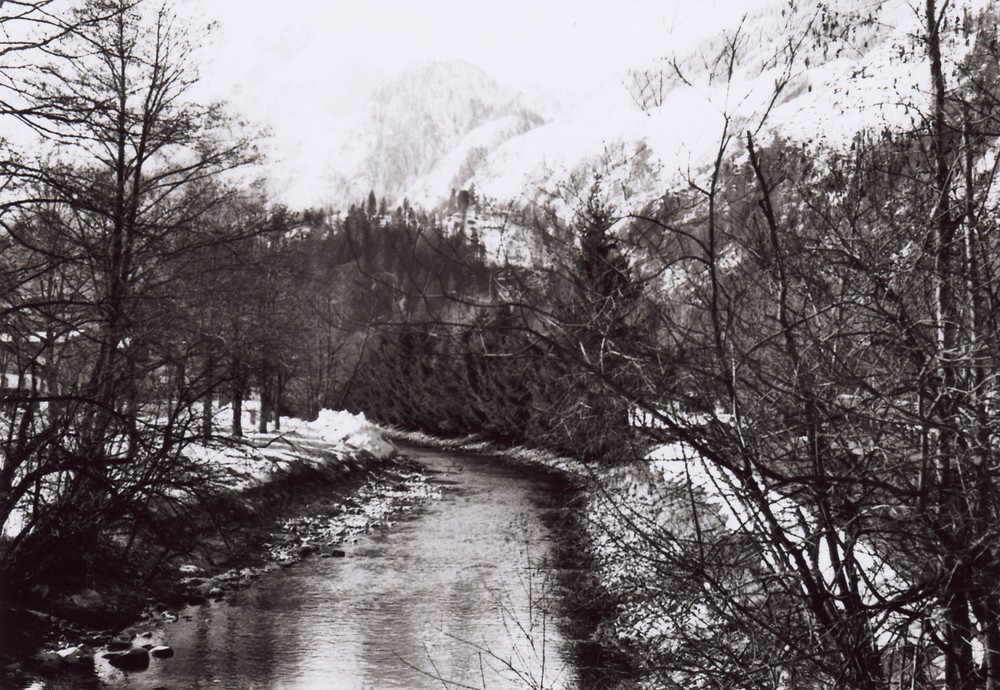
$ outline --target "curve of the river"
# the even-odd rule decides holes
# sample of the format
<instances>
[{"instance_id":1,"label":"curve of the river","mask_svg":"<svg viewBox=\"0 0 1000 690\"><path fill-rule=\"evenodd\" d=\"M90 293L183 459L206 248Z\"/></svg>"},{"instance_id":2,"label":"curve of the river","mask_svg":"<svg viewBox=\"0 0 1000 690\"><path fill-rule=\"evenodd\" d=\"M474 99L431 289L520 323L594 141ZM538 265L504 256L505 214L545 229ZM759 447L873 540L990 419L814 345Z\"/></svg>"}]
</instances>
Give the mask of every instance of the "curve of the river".
<instances>
[{"instance_id":1,"label":"curve of the river","mask_svg":"<svg viewBox=\"0 0 1000 690\"><path fill-rule=\"evenodd\" d=\"M574 688L577 684L571 645L563 634L551 563L554 537L544 518L552 503L549 486L487 458L465 454L421 451L413 453L442 487L442 498L413 510L390 529L366 536L344 547L346 558L309 559L294 567L272 573L238 595L234 604L216 603L187 610L163 632L176 653L172 659L153 659L148 670L135 673L120 672L99 660L101 686L126 689L207 688L310 690L320 689L403 688Z\"/></svg>"}]
</instances>

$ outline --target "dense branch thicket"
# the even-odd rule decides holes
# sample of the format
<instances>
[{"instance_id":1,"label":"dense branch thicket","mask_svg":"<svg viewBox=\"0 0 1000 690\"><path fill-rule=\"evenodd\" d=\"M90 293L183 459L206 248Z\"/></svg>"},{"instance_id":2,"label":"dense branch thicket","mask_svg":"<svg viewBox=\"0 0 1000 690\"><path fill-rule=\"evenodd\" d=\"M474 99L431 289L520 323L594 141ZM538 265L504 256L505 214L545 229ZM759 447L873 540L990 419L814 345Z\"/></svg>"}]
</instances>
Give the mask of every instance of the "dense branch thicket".
<instances>
[{"instance_id":1,"label":"dense branch thicket","mask_svg":"<svg viewBox=\"0 0 1000 690\"><path fill-rule=\"evenodd\" d=\"M211 487L204 470L189 461L183 450L198 434L194 403L221 387L227 373L209 362L227 333L208 322L226 309L223 293L198 293L210 261L231 253L246 272L248 247L288 220L269 216L253 194L227 185L223 176L253 160L253 144L238 135L218 108L191 104L184 99L195 78L191 31L168 5L112 0L93 0L73 6L6 2L3 22L20 25L3 65L6 122L31 144L20 151L13 142L4 151L5 184L0 209L0 514L4 527L0 547L0 587L14 595L34 584L71 580L70 587L93 579L95 562L116 561L128 577L146 579L164 558L183 546L167 525Z\"/></svg>"}]
</instances>

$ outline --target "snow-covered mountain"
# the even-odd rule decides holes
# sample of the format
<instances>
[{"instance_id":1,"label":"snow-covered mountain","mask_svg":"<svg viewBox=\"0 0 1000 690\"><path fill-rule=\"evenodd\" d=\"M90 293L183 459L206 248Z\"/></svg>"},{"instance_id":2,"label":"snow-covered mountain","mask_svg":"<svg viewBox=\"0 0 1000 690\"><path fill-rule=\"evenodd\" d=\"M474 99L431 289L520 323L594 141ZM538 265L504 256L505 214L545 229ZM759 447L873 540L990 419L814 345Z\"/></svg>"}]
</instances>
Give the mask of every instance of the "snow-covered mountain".
<instances>
[{"instance_id":1,"label":"snow-covered mountain","mask_svg":"<svg viewBox=\"0 0 1000 690\"><path fill-rule=\"evenodd\" d=\"M681 55L668 55L625 73L617 83L596 87L593 95L566 108L530 107L525 96L499 86L482 70L459 60L420 66L375 89L366 107L347 124L338 123L330 136L342 142L321 176L334 206L363 199L370 190L396 204L406 197L414 204L431 208L449 197L453 189L475 188L478 198L516 204L542 199L572 206L581 189L600 172L611 202L622 211L639 208L660 197L665 190L702 176L728 136L727 155L739 156L748 129L762 142L775 135L808 147L842 148L862 129L899 131L917 124L928 107L929 69L921 37L925 31L919 7L902 1L840 0L835 3L797 3L775 0ZM949 5L944 29L946 64L952 79L975 40L975 17L992 6L991 0L956 0ZM537 112L551 115L546 122Z\"/></svg>"},{"instance_id":2,"label":"snow-covered mountain","mask_svg":"<svg viewBox=\"0 0 1000 690\"><path fill-rule=\"evenodd\" d=\"M812 147L844 147L861 129L898 130L916 124L928 107L929 69L920 37L924 30L919 10L909 3L842 0L824 10L824 4L777 1L721 31L686 55L668 56L623 75L617 86L541 125L502 95L471 110L451 127L428 115L422 104L440 103L443 86L423 96L417 81L390 87L368 117L379 134L365 144L367 167L363 182L393 194L401 190L414 201L428 205L447 198L451 189L475 187L478 195L505 203L571 196L599 171L608 187L611 200L623 210L640 206L660 196L665 189L699 175L713 161L724 136L734 137L728 147L736 156L748 129L763 141L774 135ZM955 72L974 39L972 19L991 3L987 0L962 0L949 6L946 27L946 68ZM412 116L397 115L412 102L419 104ZM443 102L456 103L464 97L451 93ZM728 53L734 45L736 54L730 71ZM472 67L464 81L476 84ZM452 68L439 65L429 75ZM481 76L480 88L489 88Z\"/></svg>"},{"instance_id":3,"label":"snow-covered mountain","mask_svg":"<svg viewBox=\"0 0 1000 690\"><path fill-rule=\"evenodd\" d=\"M506 142L483 160L466 184L474 184L480 195L503 200L551 198L580 187L597 171L603 175L615 204L633 208L659 196L666 188L704 169L714 158L724 136L736 136L735 147L748 127L765 137L774 134L815 144L844 145L863 127L904 127L915 113L903 104L926 102L919 92L928 70L912 36L920 31L920 18L904 3L873 3L854 0L837 3L838 19L817 11L815 4L802 3L798 11L788 11L788 3L781 0L745 19L741 27L730 27L686 56L671 56L624 74L619 88L601 101ZM726 60L729 39L735 41L736 57L731 75Z\"/></svg>"},{"instance_id":4,"label":"snow-covered mountain","mask_svg":"<svg viewBox=\"0 0 1000 690\"><path fill-rule=\"evenodd\" d=\"M340 204L363 199L369 191L398 202L409 193L423 203L436 203L435 192L445 199L453 188L461 186L484 158L506 141L542 124L542 118L522 103L517 94L498 85L483 70L461 61L437 62L410 70L375 91L364 110L346 128L339 154L331 161L325 178Z\"/></svg>"}]
</instances>

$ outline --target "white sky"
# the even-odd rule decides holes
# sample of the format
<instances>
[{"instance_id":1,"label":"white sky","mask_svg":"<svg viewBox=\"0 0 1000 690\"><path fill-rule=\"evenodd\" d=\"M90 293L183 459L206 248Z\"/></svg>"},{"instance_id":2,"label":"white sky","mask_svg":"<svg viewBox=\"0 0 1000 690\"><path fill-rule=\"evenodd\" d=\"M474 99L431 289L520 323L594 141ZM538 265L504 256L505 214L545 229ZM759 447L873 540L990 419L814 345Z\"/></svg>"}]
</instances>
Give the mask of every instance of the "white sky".
<instances>
[{"instance_id":1,"label":"white sky","mask_svg":"<svg viewBox=\"0 0 1000 690\"><path fill-rule=\"evenodd\" d=\"M347 116L363 105L367 91L411 67L435 60L462 59L483 69L499 83L529 95L529 102L541 95L565 103L600 92L602 84L619 83L627 68L689 48L700 38L738 20L744 12L776 0L436 0L231 0L178 0L195 15L220 24L201 66L203 96L229 101L237 114L268 127L275 134L271 142L274 160L285 166L297 160L313 174L332 153L321 144L335 135Z\"/></svg>"},{"instance_id":2,"label":"white sky","mask_svg":"<svg viewBox=\"0 0 1000 690\"><path fill-rule=\"evenodd\" d=\"M516 88L585 88L589 80L615 75L649 58L666 55L736 19L746 10L765 4L767 0L494 0L281 0L187 0L207 18L221 23L212 61L204 76L232 81L280 71L289 82L309 81L322 92L326 88L354 90L352 75L362 72L391 76L413 65L439 59L464 59L487 70L495 79Z\"/></svg>"}]
</instances>

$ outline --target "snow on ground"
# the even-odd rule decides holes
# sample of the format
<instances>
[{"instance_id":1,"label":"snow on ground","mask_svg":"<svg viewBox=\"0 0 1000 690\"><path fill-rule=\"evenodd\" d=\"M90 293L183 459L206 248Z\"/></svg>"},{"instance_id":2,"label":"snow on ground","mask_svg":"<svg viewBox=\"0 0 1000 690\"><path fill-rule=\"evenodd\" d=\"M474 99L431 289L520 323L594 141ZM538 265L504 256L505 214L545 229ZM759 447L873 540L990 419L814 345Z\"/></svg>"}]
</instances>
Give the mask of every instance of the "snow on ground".
<instances>
[{"instance_id":1,"label":"snow on ground","mask_svg":"<svg viewBox=\"0 0 1000 690\"><path fill-rule=\"evenodd\" d=\"M396 453L395 447L384 439L380 428L367 420L363 413L355 414L343 411L322 410L316 420L308 421L295 418L282 418L280 430L267 432L247 431L242 443L234 443L232 439L219 436L210 441L194 443L186 449L186 456L226 475L226 482L232 489L245 489L265 483L298 467L308 466L321 467L333 461L345 461L364 452L384 461ZM223 407L213 416L218 434L231 427L232 407ZM255 402L251 401L243 406L244 429L253 429L259 411Z\"/></svg>"},{"instance_id":2,"label":"snow on ground","mask_svg":"<svg viewBox=\"0 0 1000 690\"><path fill-rule=\"evenodd\" d=\"M678 442L654 448L646 457L652 461L651 469L670 485L690 488L697 492L707 504L715 508L729 530L766 535L771 529L768 519L731 473L703 458L688 445ZM833 587L837 575L833 564L852 557L867 575L861 586L863 596L870 605L905 585L891 566L875 552L871 545L863 542L853 543L846 534L838 534L835 538L823 540L814 565L829 586ZM764 491L771 514L789 543L802 548L805 555L809 557L805 542L822 530L818 520L803 507L788 497L773 491ZM779 572L795 564L776 562L783 554L765 552L764 557L775 571ZM765 486L764 482L758 479L757 486Z\"/></svg>"},{"instance_id":3,"label":"snow on ground","mask_svg":"<svg viewBox=\"0 0 1000 690\"><path fill-rule=\"evenodd\" d=\"M211 440L193 442L184 448L184 456L203 467L220 488L240 491L265 484L291 472L308 467L320 468L337 462L342 468L351 458L367 454L384 461L396 453L395 447L384 439L382 430L362 415L342 411L322 410L316 420L308 421L292 418L283 418L281 431L255 432L259 405L256 401L247 401L243 407L242 421L245 434L244 439L234 439L229 436L232 424L232 406L218 408L213 416L213 436ZM4 523L2 533L7 536L18 534L25 526L25 511L17 508ZM126 444L127 440L123 437L112 441Z\"/></svg>"},{"instance_id":4,"label":"snow on ground","mask_svg":"<svg viewBox=\"0 0 1000 690\"><path fill-rule=\"evenodd\" d=\"M680 442L660 445L648 453L645 464L608 468L599 477L600 491L593 493L587 508L588 530L596 557L599 579L618 602L613 628L617 637L645 649L667 653L682 640L691 640L712 632L712 617L705 601L681 601L663 584L664 564L684 555L695 537L694 510L699 513L700 530L724 536L726 532L760 535L760 572L779 574L789 571L789 553L768 547L771 526L761 510L744 492L737 477L699 455L691 446ZM837 573L834 565L852 557L865 576L859 586L866 603L874 604L882 597L892 598L908 585L871 543L852 540L842 533L825 540L817 550L807 548L807 539L819 529L818 520L794 500L765 488L771 514L790 544L800 546L802 555L811 561L811 566L833 587ZM900 633L905 635L905 622L897 616L884 616L874 623L877 643L888 646L898 642ZM750 589L744 594L753 599Z\"/></svg>"}]
</instances>

